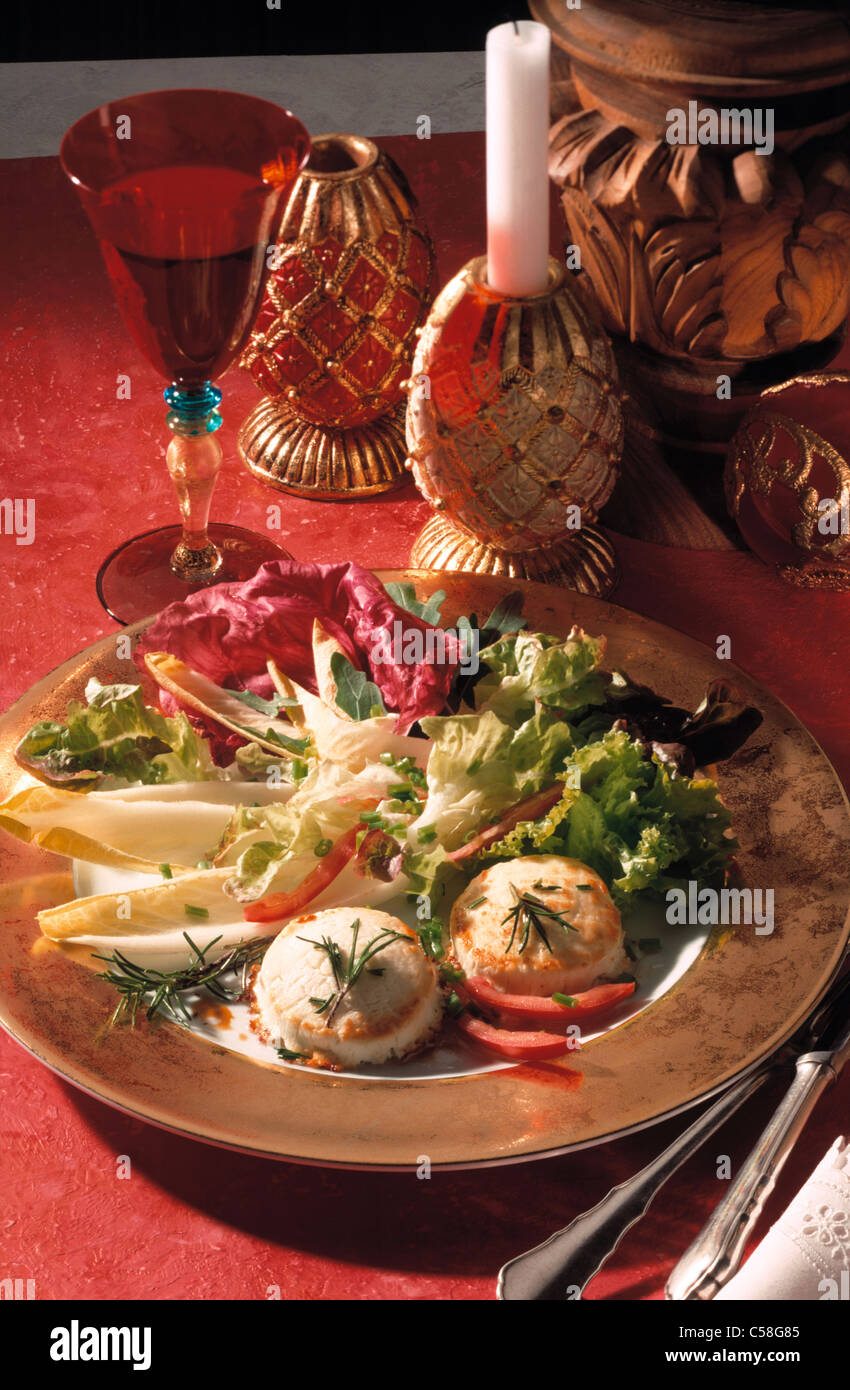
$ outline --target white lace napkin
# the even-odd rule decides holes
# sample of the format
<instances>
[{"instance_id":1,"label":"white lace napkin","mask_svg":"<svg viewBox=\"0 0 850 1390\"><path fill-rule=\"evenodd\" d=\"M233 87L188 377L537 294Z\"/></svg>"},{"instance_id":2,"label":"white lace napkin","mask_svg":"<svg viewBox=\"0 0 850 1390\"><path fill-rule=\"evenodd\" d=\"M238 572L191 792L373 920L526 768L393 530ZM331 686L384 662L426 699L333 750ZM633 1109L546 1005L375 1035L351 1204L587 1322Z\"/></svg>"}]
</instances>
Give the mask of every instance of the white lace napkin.
<instances>
[{"instance_id":1,"label":"white lace napkin","mask_svg":"<svg viewBox=\"0 0 850 1390\"><path fill-rule=\"evenodd\" d=\"M784 1213L768 1233L743 1267L717 1295L715 1300L850 1300L850 1140L839 1136Z\"/></svg>"}]
</instances>

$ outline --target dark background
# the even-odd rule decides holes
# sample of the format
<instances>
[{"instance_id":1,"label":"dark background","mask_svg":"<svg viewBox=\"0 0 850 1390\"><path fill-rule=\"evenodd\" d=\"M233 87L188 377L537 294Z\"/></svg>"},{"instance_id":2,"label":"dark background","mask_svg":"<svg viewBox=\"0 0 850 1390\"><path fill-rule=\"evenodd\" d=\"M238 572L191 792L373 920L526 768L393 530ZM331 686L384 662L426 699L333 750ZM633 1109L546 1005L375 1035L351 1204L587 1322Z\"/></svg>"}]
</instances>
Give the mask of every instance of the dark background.
<instances>
[{"instance_id":1,"label":"dark background","mask_svg":"<svg viewBox=\"0 0 850 1390\"><path fill-rule=\"evenodd\" d=\"M270 11L263 0L50 0L13 0L0 23L0 55L3 61L28 61L295 54L482 50L487 29L508 19L530 17L525 0L281 0L281 9Z\"/></svg>"},{"instance_id":2,"label":"dark background","mask_svg":"<svg viewBox=\"0 0 850 1390\"><path fill-rule=\"evenodd\" d=\"M527 0L280 0L280 10L269 10L265 0L46 0L11 0L0 23L0 61L29 61L208 56L482 50L487 29L508 19L528 17ZM850 0L821 0L797 9L827 9L850 14ZM779 0L759 0L760 7L795 8Z\"/></svg>"}]
</instances>

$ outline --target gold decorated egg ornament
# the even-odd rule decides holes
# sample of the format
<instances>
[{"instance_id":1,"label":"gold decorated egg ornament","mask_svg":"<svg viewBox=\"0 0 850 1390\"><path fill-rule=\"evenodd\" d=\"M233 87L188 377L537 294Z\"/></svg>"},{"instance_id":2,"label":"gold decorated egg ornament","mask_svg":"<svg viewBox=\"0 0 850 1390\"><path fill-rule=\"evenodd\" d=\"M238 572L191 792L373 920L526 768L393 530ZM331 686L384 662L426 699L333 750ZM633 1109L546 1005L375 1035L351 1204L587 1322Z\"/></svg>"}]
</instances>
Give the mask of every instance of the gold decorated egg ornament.
<instances>
[{"instance_id":1,"label":"gold decorated egg ornament","mask_svg":"<svg viewBox=\"0 0 850 1390\"><path fill-rule=\"evenodd\" d=\"M419 339L409 382L406 428L409 457L417 487L440 515L419 538L412 557L415 564L484 570L557 578L593 593L610 591L616 568L609 542L592 524L615 486L623 442L623 420L614 355L594 308L563 266L551 260L547 291L527 298L508 298L486 284L486 257L471 261L439 294ZM444 563L450 550L459 563Z\"/></svg>"}]
</instances>

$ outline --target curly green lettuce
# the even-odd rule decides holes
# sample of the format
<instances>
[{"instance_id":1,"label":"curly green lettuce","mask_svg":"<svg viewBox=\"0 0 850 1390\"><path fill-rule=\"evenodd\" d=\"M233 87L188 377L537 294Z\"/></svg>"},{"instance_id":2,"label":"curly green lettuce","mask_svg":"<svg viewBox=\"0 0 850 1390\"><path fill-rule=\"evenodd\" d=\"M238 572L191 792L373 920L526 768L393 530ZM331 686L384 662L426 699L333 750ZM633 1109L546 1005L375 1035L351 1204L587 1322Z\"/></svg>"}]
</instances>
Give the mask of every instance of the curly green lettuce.
<instances>
[{"instance_id":1,"label":"curly green lettuce","mask_svg":"<svg viewBox=\"0 0 850 1390\"><path fill-rule=\"evenodd\" d=\"M595 639L574 627L565 641L536 632L520 632L505 637L480 653L480 662L488 668L488 673L478 681L475 691L476 709L489 710L515 726L528 718L541 706L561 710L570 718L586 708L604 703L607 678L599 669L605 650L605 638Z\"/></svg>"},{"instance_id":2,"label":"curly green lettuce","mask_svg":"<svg viewBox=\"0 0 850 1390\"><path fill-rule=\"evenodd\" d=\"M478 713L427 717L421 722L424 732L433 741L427 767L428 797L412 833L422 845L435 838L448 850L457 848L466 838L500 816L506 808L557 780L572 752L574 743L568 725L548 712L540 711L514 729L490 709Z\"/></svg>"},{"instance_id":3,"label":"curly green lettuce","mask_svg":"<svg viewBox=\"0 0 850 1390\"><path fill-rule=\"evenodd\" d=\"M678 775L622 730L613 730L574 753L563 797L545 816L534 822L521 822L511 832L477 856L478 861L509 858L536 853L550 853L578 859L597 871L606 881L618 906L625 910L641 895L659 895L692 879L705 883L720 882L738 842L728 834L732 816L721 801L715 781Z\"/></svg>"}]
</instances>

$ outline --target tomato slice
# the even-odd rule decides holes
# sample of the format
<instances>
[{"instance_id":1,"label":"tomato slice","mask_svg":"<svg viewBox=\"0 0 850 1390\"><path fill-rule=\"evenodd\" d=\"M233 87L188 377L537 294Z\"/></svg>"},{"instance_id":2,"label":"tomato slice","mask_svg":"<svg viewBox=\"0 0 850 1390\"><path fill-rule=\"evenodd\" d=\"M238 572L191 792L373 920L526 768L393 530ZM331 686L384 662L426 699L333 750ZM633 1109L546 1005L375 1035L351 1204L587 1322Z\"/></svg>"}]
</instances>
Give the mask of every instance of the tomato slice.
<instances>
[{"instance_id":1,"label":"tomato slice","mask_svg":"<svg viewBox=\"0 0 850 1390\"><path fill-rule=\"evenodd\" d=\"M296 915L335 879L356 852L356 836L363 826L359 825L354 827L339 838L328 853L294 890L286 892L278 892L256 902L246 905L243 910L244 920L252 922L270 922Z\"/></svg>"},{"instance_id":2,"label":"tomato slice","mask_svg":"<svg viewBox=\"0 0 850 1390\"><path fill-rule=\"evenodd\" d=\"M564 1036L546 1032L517 1031L499 1028L463 1012L454 1021L464 1034L501 1056L514 1060L535 1060L560 1056L571 1050L570 1041Z\"/></svg>"},{"instance_id":3,"label":"tomato slice","mask_svg":"<svg viewBox=\"0 0 850 1390\"><path fill-rule=\"evenodd\" d=\"M564 1006L549 997L511 994L501 990L486 978L474 977L464 981L464 988L476 1004L486 1009L493 1009L510 1018L530 1024L537 1023L550 1027L596 1017L612 1009L634 993L636 985L635 981L603 984L572 996L577 1001L573 1007Z\"/></svg>"},{"instance_id":4,"label":"tomato slice","mask_svg":"<svg viewBox=\"0 0 850 1390\"><path fill-rule=\"evenodd\" d=\"M522 800L507 811L497 824L490 826L470 841L446 855L449 860L457 862L470 857L503 837L521 820L536 820L547 812L562 796L565 784L559 781L548 788Z\"/></svg>"}]
</instances>

